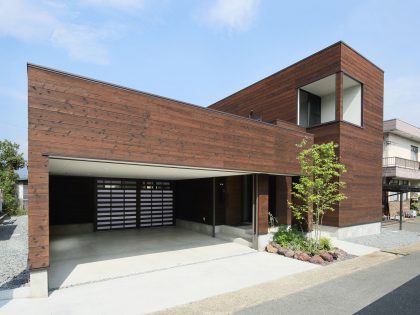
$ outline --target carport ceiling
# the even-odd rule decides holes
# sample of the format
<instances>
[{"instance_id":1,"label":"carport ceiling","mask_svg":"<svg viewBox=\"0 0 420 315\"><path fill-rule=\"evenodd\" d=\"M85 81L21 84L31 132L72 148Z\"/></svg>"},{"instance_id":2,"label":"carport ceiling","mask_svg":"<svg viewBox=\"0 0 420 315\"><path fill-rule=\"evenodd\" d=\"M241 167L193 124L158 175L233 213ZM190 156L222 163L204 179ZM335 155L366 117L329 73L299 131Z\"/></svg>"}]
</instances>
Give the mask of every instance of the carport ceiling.
<instances>
[{"instance_id":1,"label":"carport ceiling","mask_svg":"<svg viewBox=\"0 0 420 315\"><path fill-rule=\"evenodd\" d=\"M96 177L129 178L154 179L171 180L175 180L216 177L242 175L251 174L247 172L213 169L205 169L191 168L179 166L157 165L129 163L113 161L103 161L67 158L49 157L49 171L51 175L83 176Z\"/></svg>"}]
</instances>

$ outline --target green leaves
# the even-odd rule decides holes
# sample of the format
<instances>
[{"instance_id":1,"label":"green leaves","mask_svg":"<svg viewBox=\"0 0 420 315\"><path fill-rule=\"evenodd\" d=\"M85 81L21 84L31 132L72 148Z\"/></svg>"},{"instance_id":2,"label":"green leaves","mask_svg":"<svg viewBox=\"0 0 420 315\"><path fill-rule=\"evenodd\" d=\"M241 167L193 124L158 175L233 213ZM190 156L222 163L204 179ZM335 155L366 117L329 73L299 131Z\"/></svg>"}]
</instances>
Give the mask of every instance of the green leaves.
<instances>
[{"instance_id":1,"label":"green leaves","mask_svg":"<svg viewBox=\"0 0 420 315\"><path fill-rule=\"evenodd\" d=\"M3 140L5 141L0 141L0 187L3 191L4 201L3 199L4 210L9 213L13 213L17 210L18 206L16 198L16 187L18 176L15 171L25 166L26 164L22 153L19 153L19 145L7 140Z\"/></svg>"},{"instance_id":2,"label":"green leaves","mask_svg":"<svg viewBox=\"0 0 420 315\"><path fill-rule=\"evenodd\" d=\"M339 180L340 176L346 172L346 168L339 160L336 153L338 150L338 145L332 142L320 144L314 144L308 148L306 138L296 146L301 149L297 157L299 161L301 169L301 175L299 182L293 183L293 188L292 195L295 199L295 203L290 203L289 205L296 219L300 221L307 221L311 215L317 242L319 240L319 225L322 224L322 219L326 212L334 211L334 206L347 197L340 191L345 187L345 183Z\"/></svg>"}]
</instances>

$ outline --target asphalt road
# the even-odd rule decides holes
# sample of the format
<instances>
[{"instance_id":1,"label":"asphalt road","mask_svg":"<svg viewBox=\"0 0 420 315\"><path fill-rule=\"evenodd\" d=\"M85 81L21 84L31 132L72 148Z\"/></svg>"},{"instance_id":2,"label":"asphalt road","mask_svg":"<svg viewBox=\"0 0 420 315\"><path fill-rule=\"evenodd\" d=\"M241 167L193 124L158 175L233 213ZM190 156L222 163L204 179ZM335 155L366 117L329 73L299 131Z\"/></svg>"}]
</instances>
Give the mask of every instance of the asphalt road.
<instances>
[{"instance_id":1,"label":"asphalt road","mask_svg":"<svg viewBox=\"0 0 420 315\"><path fill-rule=\"evenodd\" d=\"M360 315L375 314L420 314L420 251L377 266L336 279L324 284L315 286L283 298L267 302L243 310L235 314L356 314Z\"/></svg>"}]
</instances>

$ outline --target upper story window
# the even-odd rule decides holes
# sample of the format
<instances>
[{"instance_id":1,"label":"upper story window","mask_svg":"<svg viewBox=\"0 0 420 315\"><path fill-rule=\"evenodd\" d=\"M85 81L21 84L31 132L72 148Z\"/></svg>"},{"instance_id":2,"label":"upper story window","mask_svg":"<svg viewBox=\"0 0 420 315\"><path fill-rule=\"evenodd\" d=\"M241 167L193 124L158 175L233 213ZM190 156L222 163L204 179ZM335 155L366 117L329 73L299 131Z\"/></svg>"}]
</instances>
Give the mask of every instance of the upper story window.
<instances>
[{"instance_id":1,"label":"upper story window","mask_svg":"<svg viewBox=\"0 0 420 315\"><path fill-rule=\"evenodd\" d=\"M411 160L418 161L418 148L417 146L413 146L412 144L411 149Z\"/></svg>"},{"instance_id":2,"label":"upper story window","mask_svg":"<svg viewBox=\"0 0 420 315\"><path fill-rule=\"evenodd\" d=\"M362 127L362 85L357 81L351 78L344 74L343 77L343 120Z\"/></svg>"},{"instance_id":3,"label":"upper story window","mask_svg":"<svg viewBox=\"0 0 420 315\"><path fill-rule=\"evenodd\" d=\"M298 125L305 127L309 127L335 120L336 88L336 75L334 74L327 77L304 86L298 90Z\"/></svg>"}]
</instances>

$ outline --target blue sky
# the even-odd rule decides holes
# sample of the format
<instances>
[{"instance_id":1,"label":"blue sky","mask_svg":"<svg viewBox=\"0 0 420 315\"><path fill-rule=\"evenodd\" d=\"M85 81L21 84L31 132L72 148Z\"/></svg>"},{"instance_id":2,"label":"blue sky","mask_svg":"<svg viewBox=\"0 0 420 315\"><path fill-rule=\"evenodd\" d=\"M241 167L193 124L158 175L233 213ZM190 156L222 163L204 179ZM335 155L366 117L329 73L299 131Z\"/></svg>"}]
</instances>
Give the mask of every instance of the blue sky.
<instances>
[{"instance_id":1,"label":"blue sky","mask_svg":"<svg viewBox=\"0 0 420 315\"><path fill-rule=\"evenodd\" d=\"M420 5L419 1L348 1L211 0L84 0L64 1L42 0L0 0L0 139L9 139L20 143L26 157L27 143L27 90L26 63L30 62L205 106L214 102L339 40L346 42L380 67L385 70L385 118L397 117L420 126Z\"/></svg>"}]
</instances>

